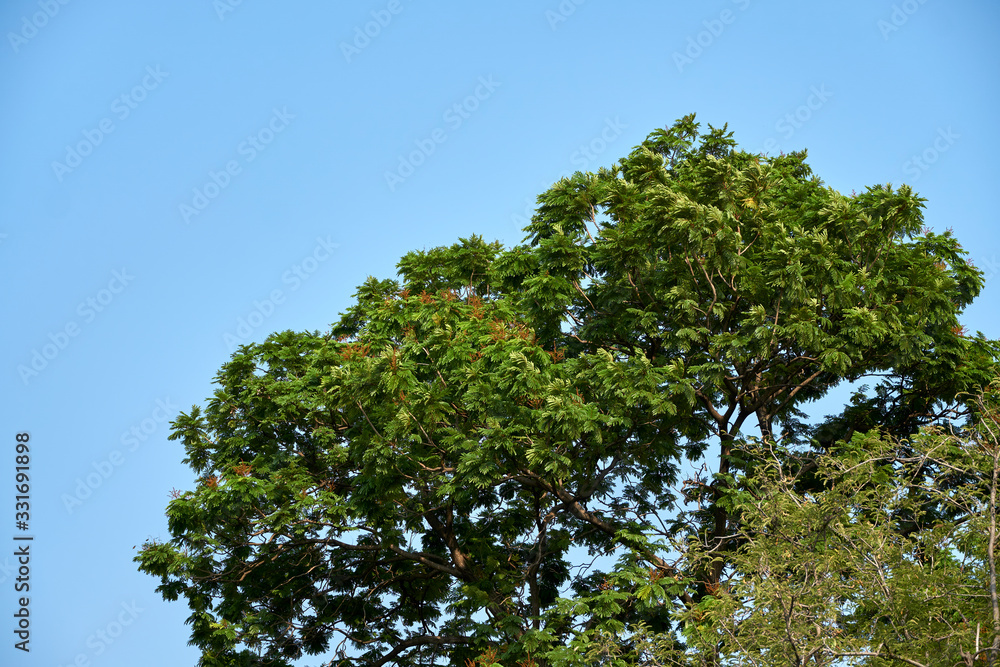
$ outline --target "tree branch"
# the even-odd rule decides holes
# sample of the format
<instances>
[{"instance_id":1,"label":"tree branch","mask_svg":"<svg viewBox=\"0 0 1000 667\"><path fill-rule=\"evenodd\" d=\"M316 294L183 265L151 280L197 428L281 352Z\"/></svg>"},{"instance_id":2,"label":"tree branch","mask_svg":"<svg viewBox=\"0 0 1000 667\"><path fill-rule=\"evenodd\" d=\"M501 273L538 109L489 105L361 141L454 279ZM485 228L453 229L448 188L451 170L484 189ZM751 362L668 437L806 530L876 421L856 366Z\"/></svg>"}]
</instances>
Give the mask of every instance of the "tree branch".
<instances>
[{"instance_id":1,"label":"tree branch","mask_svg":"<svg viewBox=\"0 0 1000 667\"><path fill-rule=\"evenodd\" d=\"M468 637L458 636L449 636L421 635L403 641L396 645L394 649L376 662L372 663L373 667L380 667L391 661L395 662L400 653L405 650L416 646L466 644L472 643L472 639Z\"/></svg>"}]
</instances>

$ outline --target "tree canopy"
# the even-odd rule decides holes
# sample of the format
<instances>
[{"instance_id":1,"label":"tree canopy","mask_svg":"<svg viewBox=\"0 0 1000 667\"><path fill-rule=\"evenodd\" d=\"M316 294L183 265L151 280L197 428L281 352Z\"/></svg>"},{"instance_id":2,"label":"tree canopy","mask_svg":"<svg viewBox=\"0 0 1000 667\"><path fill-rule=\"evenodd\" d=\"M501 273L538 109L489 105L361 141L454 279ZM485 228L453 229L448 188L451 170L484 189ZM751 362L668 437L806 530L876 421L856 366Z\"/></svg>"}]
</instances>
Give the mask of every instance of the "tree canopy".
<instances>
[{"instance_id":1,"label":"tree canopy","mask_svg":"<svg viewBox=\"0 0 1000 667\"><path fill-rule=\"evenodd\" d=\"M157 576L165 599L186 598L202 665L288 665L305 655L339 655L326 665L430 665L722 664L738 652L746 664L830 664L837 654L889 665L901 647L888 640L900 609L865 603L897 584L926 579L945 596L933 635L963 622L987 623L988 595L979 576L993 553L962 532L997 483L967 443L990 406L979 400L996 373L998 343L967 333L958 318L984 284L953 235L924 229L923 200L907 186L878 185L847 197L813 177L804 152L770 157L739 151L726 127L701 132L692 114L653 134L611 167L561 180L540 196L523 245L507 249L476 236L402 257L396 279L369 278L357 291L355 304L326 332L281 332L238 350L219 372L214 397L178 417L172 428L200 482L168 504L170 541L148 543L137 558L141 570ZM838 415L809 415L807 405L840 384L868 380ZM956 479L993 480L956 500ZM789 593L812 585L824 581L781 616ZM872 562L861 559L869 542L890 545ZM819 565L810 555L821 538L832 555ZM787 527L787 549L775 552L771 536ZM964 556L978 574L961 581ZM882 590L869 587L880 571L889 581Z\"/></svg>"}]
</instances>

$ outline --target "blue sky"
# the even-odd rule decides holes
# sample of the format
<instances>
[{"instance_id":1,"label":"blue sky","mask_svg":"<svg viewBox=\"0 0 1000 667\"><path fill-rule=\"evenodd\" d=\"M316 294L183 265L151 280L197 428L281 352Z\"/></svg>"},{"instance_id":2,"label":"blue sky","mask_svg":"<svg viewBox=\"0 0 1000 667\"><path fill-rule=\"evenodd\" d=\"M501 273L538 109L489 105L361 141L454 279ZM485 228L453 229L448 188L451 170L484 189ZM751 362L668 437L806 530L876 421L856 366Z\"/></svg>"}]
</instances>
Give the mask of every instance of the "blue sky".
<instances>
[{"instance_id":1,"label":"blue sky","mask_svg":"<svg viewBox=\"0 0 1000 667\"><path fill-rule=\"evenodd\" d=\"M213 376L239 343L261 340L274 330L323 330L350 304L353 291L369 275L389 278L400 255L476 233L509 245L519 242L536 195L564 174L610 165L653 130L693 111L703 123L728 124L740 146L753 152L809 149L811 167L827 184L846 193L879 183L909 183L927 200L926 220L937 232L951 227L989 278L981 299L966 311L965 326L1000 338L1000 237L995 230L1000 74L1000 5L982 0L603 2L592 0L486 3L379 0L347 3L184 0L158 4L105 0L9 0L0 6L0 115L1 269L3 273L3 423L6 526L0 534L0 663L7 665L194 665L197 653L187 645L186 604L161 601L152 578L137 572L132 558L145 539L168 537L164 511L171 489L193 485L179 444L167 441L170 419L211 395ZM31 535L31 653L15 650L15 535ZM15 433L31 433L30 530L14 529Z\"/></svg>"}]
</instances>

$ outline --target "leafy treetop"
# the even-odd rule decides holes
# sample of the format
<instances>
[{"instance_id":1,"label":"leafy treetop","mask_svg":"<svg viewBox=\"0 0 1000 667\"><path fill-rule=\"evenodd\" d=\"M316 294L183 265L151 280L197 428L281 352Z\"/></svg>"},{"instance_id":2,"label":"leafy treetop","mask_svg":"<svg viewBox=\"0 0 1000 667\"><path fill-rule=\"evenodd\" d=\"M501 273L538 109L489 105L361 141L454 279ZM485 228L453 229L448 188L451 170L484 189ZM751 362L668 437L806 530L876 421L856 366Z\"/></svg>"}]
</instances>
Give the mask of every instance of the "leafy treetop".
<instances>
[{"instance_id":1,"label":"leafy treetop","mask_svg":"<svg viewBox=\"0 0 1000 667\"><path fill-rule=\"evenodd\" d=\"M611 168L566 178L541 195L525 244L508 250L473 235L450 247L409 253L399 262L399 280L368 279L330 333L285 331L240 349L220 371L213 399L176 419L171 439L180 440L200 483L168 505L170 542L147 545L138 558L142 570L159 577L165 599L187 598L202 666L287 664L303 655L340 651L340 664L468 664L488 654L512 664L570 664L572 639L641 626L683 648L682 620L720 588L725 572L754 531L748 508L731 500L760 463L755 441L797 446L819 457L837 442L881 424L885 436L905 441L919 430L968 413L961 395L987 385L998 349L993 341L966 335L957 318L984 283L953 236L922 231L922 199L906 187L876 186L850 198L822 185L799 152L772 158L738 151L726 127L701 134L693 115L655 133ZM842 382L881 376L873 395L861 389L842 413L811 426L802 407ZM825 488L819 473L797 477L798 493ZM684 458L711 473L682 480ZM609 571L586 562L612 553L621 560ZM683 544L698 545L698 559L682 559Z\"/></svg>"}]
</instances>

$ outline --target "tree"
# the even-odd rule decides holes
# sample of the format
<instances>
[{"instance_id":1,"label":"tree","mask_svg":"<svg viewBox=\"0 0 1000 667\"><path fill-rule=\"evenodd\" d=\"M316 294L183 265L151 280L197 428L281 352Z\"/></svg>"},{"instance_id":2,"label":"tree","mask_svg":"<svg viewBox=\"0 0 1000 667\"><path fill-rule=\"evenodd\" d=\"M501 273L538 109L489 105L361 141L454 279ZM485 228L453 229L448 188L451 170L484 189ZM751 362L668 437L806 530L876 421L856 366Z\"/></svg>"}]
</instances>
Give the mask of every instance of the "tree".
<instances>
[{"instance_id":1,"label":"tree","mask_svg":"<svg viewBox=\"0 0 1000 667\"><path fill-rule=\"evenodd\" d=\"M700 664L695 656L721 654L727 664L776 666L844 664L844 658L864 658L870 665L963 665L1000 665L1000 603L996 582L997 502L1000 489L1000 377L985 394L974 399L978 414L970 427L948 431L928 426L905 442L889 438L875 430L858 434L805 464L801 456L764 440L747 446L759 463L726 493L726 504L741 515L741 546L727 562L727 581L680 615L689 644L686 652L657 650L647 636L645 648L661 664ZM800 493L797 478L811 465L826 489L821 493ZM691 541L685 555L693 562L708 555L697 541ZM928 502L947 509L947 519L928 509ZM902 529L912 521L921 525L918 531Z\"/></svg>"},{"instance_id":2,"label":"tree","mask_svg":"<svg viewBox=\"0 0 1000 667\"><path fill-rule=\"evenodd\" d=\"M727 558L725 580L696 603L677 615L687 644L682 650L645 628L638 628L637 639L625 647L614 633L598 632L577 642L587 653L579 665L603 656L605 664L678 665L730 664L775 667L850 664L932 666L1000 665L1000 604L996 584L997 503L1000 471L1000 414L997 401L1000 379L978 403L987 409L973 427L952 432L929 426L904 443L873 430L841 442L833 451L808 459L766 440L746 444L758 463L725 493L725 505L742 517L737 532L742 545ZM711 555L697 539L676 545L692 568ZM812 468L827 488L821 493L802 493L797 486L805 469ZM927 498L949 509L950 518L942 520L927 510ZM901 530L901 522L921 522L920 531Z\"/></svg>"},{"instance_id":3,"label":"tree","mask_svg":"<svg viewBox=\"0 0 1000 667\"><path fill-rule=\"evenodd\" d=\"M196 405L172 426L201 481L168 505L170 542L147 544L137 559L166 599L188 599L193 642L203 650L202 665L282 665L301 656L342 650L339 664L575 664L601 637L614 636L618 650L637 650L649 635L662 650L684 649L684 618L714 596L753 526L731 499L761 460L752 440L806 451L797 493L823 490L819 456L878 424L886 437L901 439L969 413L960 395L986 386L999 349L991 340L966 335L957 318L982 288L982 278L950 233L922 232L922 200L907 187L877 186L847 198L812 177L803 152L772 158L738 151L725 127L701 135L692 115L651 136L612 168L565 178L541 196L524 245L507 250L474 236L449 247L409 253L399 263L399 280L370 279L358 289L357 301L326 334L283 332L239 349L216 377L219 388L204 411ZM841 414L811 426L802 407L839 384L881 376L873 395L862 388ZM611 570L585 561L616 553L620 560ZM684 480L684 458L707 472Z\"/></svg>"}]
</instances>

